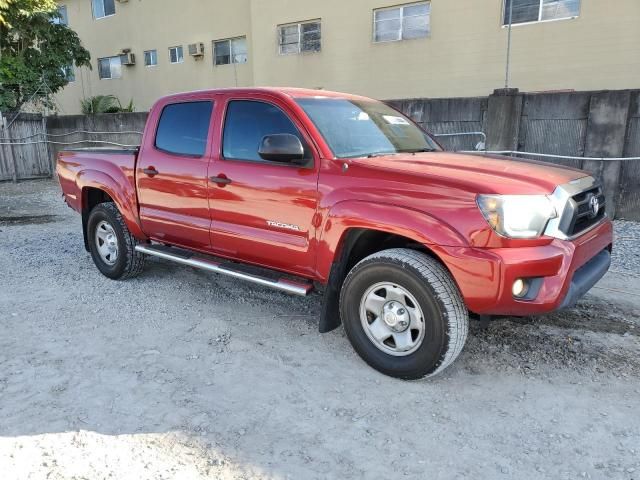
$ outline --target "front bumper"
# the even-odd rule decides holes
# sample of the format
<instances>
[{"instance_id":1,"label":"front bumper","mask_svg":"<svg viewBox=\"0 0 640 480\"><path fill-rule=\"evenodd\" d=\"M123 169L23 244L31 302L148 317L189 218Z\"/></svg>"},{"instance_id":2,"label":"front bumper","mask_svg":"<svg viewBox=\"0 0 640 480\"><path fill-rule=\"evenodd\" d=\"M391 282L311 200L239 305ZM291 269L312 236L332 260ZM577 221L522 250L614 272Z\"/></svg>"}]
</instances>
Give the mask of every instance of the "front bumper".
<instances>
[{"instance_id":1,"label":"front bumper","mask_svg":"<svg viewBox=\"0 0 640 480\"><path fill-rule=\"evenodd\" d=\"M488 249L466 248L445 248L442 259L449 268L458 285L469 310L478 314L489 315L511 315L520 316L546 313L563 308L572 307L608 271L613 237L612 223L605 219L601 224L572 241L555 239L546 245L531 247ZM536 290L532 298L522 299L513 298L512 283L519 278L536 279Z\"/></svg>"},{"instance_id":2,"label":"front bumper","mask_svg":"<svg viewBox=\"0 0 640 480\"><path fill-rule=\"evenodd\" d=\"M611 263L611 255L609 250L605 249L599 253L584 265L575 271L571 280L568 291L565 295L564 299L559 307L560 309L574 307L580 299L605 275L609 268Z\"/></svg>"}]
</instances>

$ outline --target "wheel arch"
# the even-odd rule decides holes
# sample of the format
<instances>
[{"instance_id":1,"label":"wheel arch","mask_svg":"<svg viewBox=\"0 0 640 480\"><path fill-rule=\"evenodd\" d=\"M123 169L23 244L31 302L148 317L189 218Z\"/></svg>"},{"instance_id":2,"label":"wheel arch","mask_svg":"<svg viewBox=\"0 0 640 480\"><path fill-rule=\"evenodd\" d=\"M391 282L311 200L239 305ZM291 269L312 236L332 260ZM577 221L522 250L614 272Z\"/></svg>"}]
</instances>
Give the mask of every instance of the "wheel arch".
<instances>
[{"instance_id":1,"label":"wheel arch","mask_svg":"<svg viewBox=\"0 0 640 480\"><path fill-rule=\"evenodd\" d=\"M100 203L113 202L121 214L127 226L132 234L141 240L146 238L138 222L137 207L137 198L135 192L135 186L128 183L124 178L122 182L117 182L114 178L105 173L93 170L84 170L78 174L77 181L80 192L82 222L85 247L88 251L87 223L91 210ZM130 186L131 191L125 190Z\"/></svg>"},{"instance_id":2,"label":"wheel arch","mask_svg":"<svg viewBox=\"0 0 640 480\"><path fill-rule=\"evenodd\" d=\"M323 226L318 256L317 269L320 278L326 279L325 291L319 329L323 333L338 327L340 322L338 299L342 283L350 269L361 260L372 254L391 248L407 248L422 252L438 261L451 276L454 282L459 287L454 276L442 258L443 251L439 245L466 245L464 238L448 224L422 212L399 206L356 201L347 201L335 206L330 211Z\"/></svg>"}]
</instances>

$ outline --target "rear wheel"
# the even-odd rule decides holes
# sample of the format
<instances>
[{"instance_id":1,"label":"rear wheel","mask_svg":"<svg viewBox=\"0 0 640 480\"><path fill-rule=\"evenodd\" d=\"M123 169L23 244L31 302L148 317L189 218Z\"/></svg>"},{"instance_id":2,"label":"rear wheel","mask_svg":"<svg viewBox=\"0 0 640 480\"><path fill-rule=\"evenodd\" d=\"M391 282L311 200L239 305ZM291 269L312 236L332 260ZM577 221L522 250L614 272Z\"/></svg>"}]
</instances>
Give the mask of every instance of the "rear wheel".
<instances>
[{"instance_id":1,"label":"rear wheel","mask_svg":"<svg viewBox=\"0 0 640 480\"><path fill-rule=\"evenodd\" d=\"M111 202L98 204L89 215L87 226L89 249L96 267L106 276L112 279L124 279L138 275L144 268L144 255L134 250L139 241L130 233L122 216L115 205Z\"/></svg>"},{"instance_id":2,"label":"rear wheel","mask_svg":"<svg viewBox=\"0 0 640 480\"><path fill-rule=\"evenodd\" d=\"M414 379L437 374L451 364L462 351L468 331L468 313L457 288L449 274L439 262L423 253L407 249L391 249L376 253L359 262L348 274L341 291L340 308L342 320L346 333L355 350L369 365L387 375L407 379Z\"/></svg>"}]
</instances>

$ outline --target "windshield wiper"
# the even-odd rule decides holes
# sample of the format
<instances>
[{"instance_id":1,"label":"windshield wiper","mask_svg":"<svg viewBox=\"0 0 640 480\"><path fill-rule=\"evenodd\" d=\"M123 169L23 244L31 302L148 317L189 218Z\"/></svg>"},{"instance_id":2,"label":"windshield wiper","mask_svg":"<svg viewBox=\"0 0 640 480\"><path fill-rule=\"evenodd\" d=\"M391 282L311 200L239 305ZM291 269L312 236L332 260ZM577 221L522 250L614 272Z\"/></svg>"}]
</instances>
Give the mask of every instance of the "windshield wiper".
<instances>
[{"instance_id":1,"label":"windshield wiper","mask_svg":"<svg viewBox=\"0 0 640 480\"><path fill-rule=\"evenodd\" d=\"M434 152L438 151L438 150L434 148L424 147L426 148L410 149L401 150L398 152L405 153L410 153L412 154L426 152Z\"/></svg>"},{"instance_id":2,"label":"windshield wiper","mask_svg":"<svg viewBox=\"0 0 640 480\"><path fill-rule=\"evenodd\" d=\"M371 158L390 155L395 155L399 152L375 152L367 155L367 158Z\"/></svg>"}]
</instances>

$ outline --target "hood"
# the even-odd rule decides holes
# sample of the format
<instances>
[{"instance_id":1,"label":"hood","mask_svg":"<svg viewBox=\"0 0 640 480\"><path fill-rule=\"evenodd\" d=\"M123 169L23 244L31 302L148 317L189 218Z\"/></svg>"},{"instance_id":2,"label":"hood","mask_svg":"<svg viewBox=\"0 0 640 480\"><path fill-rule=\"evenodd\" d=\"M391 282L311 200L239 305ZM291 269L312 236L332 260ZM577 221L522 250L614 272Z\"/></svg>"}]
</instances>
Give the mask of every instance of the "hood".
<instances>
[{"instance_id":1,"label":"hood","mask_svg":"<svg viewBox=\"0 0 640 480\"><path fill-rule=\"evenodd\" d=\"M389 174L407 174L412 176L429 177L432 181L439 177L450 183L452 180L461 184L466 184L468 188L476 193L497 194L550 194L557 186L588 175L588 173L577 169L536 161L504 156L465 154L446 152L424 152L426 153L388 155L379 157L354 159L353 162L363 167L383 170Z\"/></svg>"}]
</instances>

